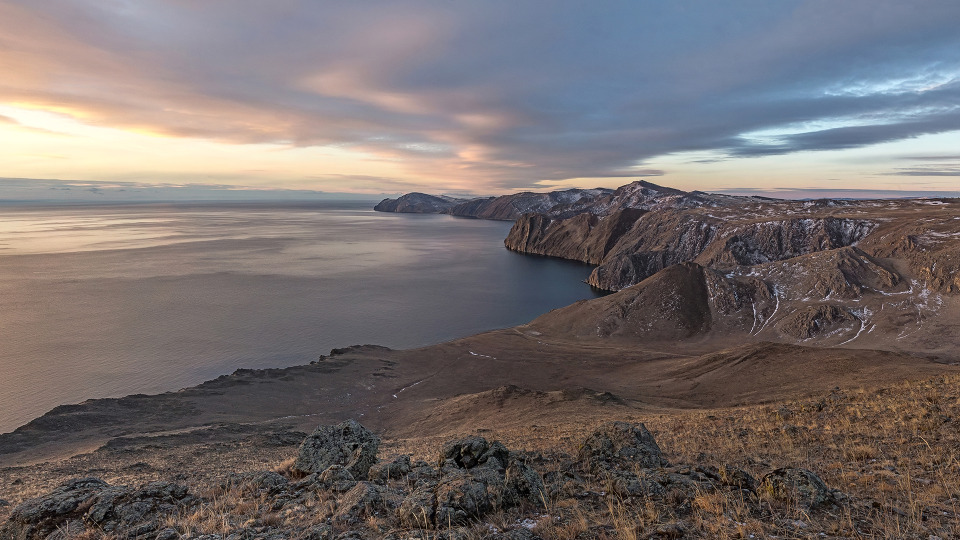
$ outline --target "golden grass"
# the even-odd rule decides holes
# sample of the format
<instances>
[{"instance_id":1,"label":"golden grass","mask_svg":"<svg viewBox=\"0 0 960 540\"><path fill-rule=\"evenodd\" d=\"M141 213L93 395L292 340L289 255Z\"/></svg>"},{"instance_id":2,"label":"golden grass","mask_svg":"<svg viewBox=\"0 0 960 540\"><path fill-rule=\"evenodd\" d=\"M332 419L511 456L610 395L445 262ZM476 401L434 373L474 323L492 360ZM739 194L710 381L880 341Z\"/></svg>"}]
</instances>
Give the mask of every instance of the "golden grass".
<instances>
[{"instance_id":1,"label":"golden grass","mask_svg":"<svg viewBox=\"0 0 960 540\"><path fill-rule=\"evenodd\" d=\"M700 464L743 469L759 479L766 473L784 466L808 468L845 495L839 505L810 511L760 493L757 497L737 490L706 490L690 493L675 488L659 499L616 497L600 479L585 478L577 490L595 494L586 498L563 494L544 498L543 508L530 507L494 512L481 522L459 531L461 539L484 538L494 529L516 528L522 518L534 521L536 533L547 540L670 538L924 538L936 535L945 540L960 534L960 376L949 375L882 388L836 391L806 399L759 406L711 410L634 413L614 418L568 419L554 427L483 433L484 437L501 439L509 447L544 453L540 473L561 469L561 462L550 457L575 454L578 445L598 424L612 420L644 421L669 459L674 464ZM237 487L223 487L212 476L190 482L191 471L178 464L193 492L203 496L203 503L183 513L166 516L161 524L185 535L212 534L225 535L249 527L299 528L326 523L336 510L336 497L320 491L295 504L276 509L270 496ZM385 441L381 456L400 451L432 462L443 439ZM15 503L50 489L56 470L32 485L28 480L9 501ZM401 529L391 518L377 517L359 525L374 537ZM270 469L292 477L292 447L285 457L276 457ZM198 471L218 467L219 455L191 463ZM159 463L154 471L142 475L141 483L163 476ZM87 532L72 537L83 539L106 537ZM262 454L254 456L262 469ZM221 476L237 470L220 470Z\"/></svg>"}]
</instances>

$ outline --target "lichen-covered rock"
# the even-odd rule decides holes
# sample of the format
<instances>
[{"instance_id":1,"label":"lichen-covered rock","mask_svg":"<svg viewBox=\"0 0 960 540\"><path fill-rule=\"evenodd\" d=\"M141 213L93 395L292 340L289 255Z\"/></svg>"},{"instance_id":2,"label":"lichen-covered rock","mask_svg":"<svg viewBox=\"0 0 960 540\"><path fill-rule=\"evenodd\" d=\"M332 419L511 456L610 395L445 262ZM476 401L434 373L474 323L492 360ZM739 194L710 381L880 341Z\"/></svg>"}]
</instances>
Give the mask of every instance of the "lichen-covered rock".
<instances>
[{"instance_id":1,"label":"lichen-covered rock","mask_svg":"<svg viewBox=\"0 0 960 540\"><path fill-rule=\"evenodd\" d=\"M421 487L410 493L402 502L397 512L397 517L401 525L410 528L417 528L422 529L432 527L434 523L435 509L435 500L432 487Z\"/></svg>"},{"instance_id":2,"label":"lichen-covered rock","mask_svg":"<svg viewBox=\"0 0 960 540\"><path fill-rule=\"evenodd\" d=\"M27 501L14 509L6 525L0 528L0 538L22 540L47 537L52 531L68 529L80 533L85 527L106 533L121 532L127 536L138 537L158 531L160 516L172 514L195 503L197 499L190 495L186 487L166 482L154 482L138 489L132 489L125 486L112 486L96 478L84 478L70 481L60 486L48 495Z\"/></svg>"},{"instance_id":3,"label":"lichen-covered rock","mask_svg":"<svg viewBox=\"0 0 960 540\"><path fill-rule=\"evenodd\" d=\"M504 474L506 483L501 500L501 504L507 507L519 505L523 502L528 502L538 505L546 505L546 489L542 478L538 472L524 463L517 460L511 460Z\"/></svg>"},{"instance_id":4,"label":"lichen-covered rock","mask_svg":"<svg viewBox=\"0 0 960 540\"><path fill-rule=\"evenodd\" d=\"M482 437L476 436L470 436L445 443L441 451L440 460L441 467L450 460L455 467L469 469L481 465L486 465L501 468L505 467L510 453L502 444L497 441L490 443ZM498 460L494 462L489 462L490 458Z\"/></svg>"},{"instance_id":5,"label":"lichen-covered rock","mask_svg":"<svg viewBox=\"0 0 960 540\"><path fill-rule=\"evenodd\" d=\"M301 445L293 469L302 473L312 473L321 472L333 465L343 465L355 479L366 479L370 468L376 462L380 438L352 419L334 426L321 426L305 439Z\"/></svg>"},{"instance_id":6,"label":"lichen-covered rock","mask_svg":"<svg viewBox=\"0 0 960 540\"><path fill-rule=\"evenodd\" d=\"M636 466L643 468L654 468L668 466L667 461L663 458L662 453L653 436L642 423L634 424L623 422L614 422L603 426L592 434L581 444L578 454L579 459L584 462L593 470L623 469L629 470Z\"/></svg>"},{"instance_id":7,"label":"lichen-covered rock","mask_svg":"<svg viewBox=\"0 0 960 540\"><path fill-rule=\"evenodd\" d=\"M445 478L437 486L434 493L436 502L435 511L435 522L437 527L447 527L465 524L471 519L477 519L492 509L491 494L488 490L488 485L475 475L464 471Z\"/></svg>"},{"instance_id":8,"label":"lichen-covered rock","mask_svg":"<svg viewBox=\"0 0 960 540\"><path fill-rule=\"evenodd\" d=\"M472 436L445 443L439 456L441 470L439 479L435 480L426 475L420 478L420 486L403 500L397 516L404 526L412 528L438 528L445 529L466 524L493 510L512 507L527 502L536 505L544 504L546 497L544 485L541 477L535 470L513 457L507 448L497 441L489 442L482 437ZM407 480L411 479L417 470L425 468L424 464L415 464Z\"/></svg>"},{"instance_id":9,"label":"lichen-covered rock","mask_svg":"<svg viewBox=\"0 0 960 540\"><path fill-rule=\"evenodd\" d=\"M396 480L404 477L410 473L412 469L411 460L409 455L399 455L388 461L377 463L372 466L368 473L370 479L382 481Z\"/></svg>"},{"instance_id":10,"label":"lichen-covered rock","mask_svg":"<svg viewBox=\"0 0 960 540\"><path fill-rule=\"evenodd\" d=\"M337 492L345 492L351 490L357 485L357 481L348 469L341 465L332 465L321 473L317 479L317 483L324 488Z\"/></svg>"},{"instance_id":11,"label":"lichen-covered rock","mask_svg":"<svg viewBox=\"0 0 960 540\"><path fill-rule=\"evenodd\" d=\"M834 502L834 493L814 472L801 468L781 468L765 475L760 484L760 493L781 501L799 505L809 510Z\"/></svg>"},{"instance_id":12,"label":"lichen-covered rock","mask_svg":"<svg viewBox=\"0 0 960 540\"><path fill-rule=\"evenodd\" d=\"M492 536L492 540L542 540L542 537L541 537L531 530L524 527L513 529Z\"/></svg>"},{"instance_id":13,"label":"lichen-covered rock","mask_svg":"<svg viewBox=\"0 0 960 540\"><path fill-rule=\"evenodd\" d=\"M236 489L245 494L251 494L255 495L266 494L276 494L280 492L288 486L289 482L287 478L275 472L263 470L265 471L257 471L231 474L228 478L226 484L222 487Z\"/></svg>"},{"instance_id":14,"label":"lichen-covered rock","mask_svg":"<svg viewBox=\"0 0 960 540\"><path fill-rule=\"evenodd\" d=\"M111 486L97 478L82 478L68 481L47 495L26 501L14 508L6 524L0 527L0 538L15 540L27 540L37 538L43 538L67 522L81 517L87 508L87 502Z\"/></svg>"},{"instance_id":15,"label":"lichen-covered rock","mask_svg":"<svg viewBox=\"0 0 960 540\"><path fill-rule=\"evenodd\" d=\"M369 517L382 517L391 513L398 505L399 496L391 490L368 481L360 481L339 499L337 510L333 517L334 523L342 525L353 525L361 522Z\"/></svg>"},{"instance_id":16,"label":"lichen-covered rock","mask_svg":"<svg viewBox=\"0 0 960 540\"><path fill-rule=\"evenodd\" d=\"M659 497L665 495L665 490L663 486L648 474L643 474L639 475L629 471L621 471L615 470L608 473L607 478L608 491L622 497Z\"/></svg>"}]
</instances>

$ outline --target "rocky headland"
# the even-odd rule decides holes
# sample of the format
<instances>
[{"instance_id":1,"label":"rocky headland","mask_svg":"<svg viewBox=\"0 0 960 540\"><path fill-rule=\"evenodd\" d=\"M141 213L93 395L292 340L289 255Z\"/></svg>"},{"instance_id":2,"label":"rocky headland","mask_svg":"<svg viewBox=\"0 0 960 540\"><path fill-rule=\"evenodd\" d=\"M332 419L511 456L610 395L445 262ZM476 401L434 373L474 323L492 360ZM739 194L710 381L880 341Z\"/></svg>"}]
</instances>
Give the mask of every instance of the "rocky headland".
<instances>
[{"instance_id":1,"label":"rocky headland","mask_svg":"<svg viewBox=\"0 0 960 540\"><path fill-rule=\"evenodd\" d=\"M640 181L614 190L578 190L466 200L412 194L377 205L380 211L441 213L475 218L515 220L504 245L516 251L578 260L597 265L589 282L613 293L552 311L527 324L402 352L370 345L335 350L310 365L268 370L241 370L192 388L151 396L141 395L62 406L0 438L0 538L751 538L951 538L957 533L960 475L955 453L960 437L960 200L943 199L789 201L680 191Z\"/></svg>"}]
</instances>

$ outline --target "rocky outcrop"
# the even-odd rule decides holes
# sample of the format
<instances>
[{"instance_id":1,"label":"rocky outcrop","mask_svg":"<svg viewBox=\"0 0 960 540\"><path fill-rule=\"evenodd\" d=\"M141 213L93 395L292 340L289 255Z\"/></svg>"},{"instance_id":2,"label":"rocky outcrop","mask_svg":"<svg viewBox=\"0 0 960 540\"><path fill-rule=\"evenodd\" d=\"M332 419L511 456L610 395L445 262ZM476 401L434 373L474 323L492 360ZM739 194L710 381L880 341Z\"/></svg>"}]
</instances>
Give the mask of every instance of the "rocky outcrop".
<instances>
[{"instance_id":1,"label":"rocky outcrop","mask_svg":"<svg viewBox=\"0 0 960 540\"><path fill-rule=\"evenodd\" d=\"M625 422L613 422L602 427L593 433L580 445L578 459L593 470L609 470L619 468L629 468L634 465L644 468L655 468L669 465L663 457L662 453L653 436L643 424L632 424Z\"/></svg>"},{"instance_id":2,"label":"rocky outcrop","mask_svg":"<svg viewBox=\"0 0 960 540\"><path fill-rule=\"evenodd\" d=\"M589 213L582 213L568 219L554 220L543 214L525 214L516 221L504 242L506 247L514 251L573 259L592 264L599 264L623 235L624 235L646 211L629 208L617 211L603 218Z\"/></svg>"},{"instance_id":3,"label":"rocky outcrop","mask_svg":"<svg viewBox=\"0 0 960 540\"><path fill-rule=\"evenodd\" d=\"M0 527L0 538L15 540L28 540L46 538L56 530L69 537L85 530L99 531L106 534L121 533L130 538L143 537L151 533L155 535L161 527L160 516L173 515L197 504L199 499L189 494L186 487L166 482L154 482L137 489L121 486L114 486L95 478L83 478L68 481L47 495L24 502L13 510L6 524Z\"/></svg>"},{"instance_id":4,"label":"rocky outcrop","mask_svg":"<svg viewBox=\"0 0 960 540\"><path fill-rule=\"evenodd\" d=\"M798 505L808 511L834 502L836 498L836 492L828 488L819 476L811 471L801 468L782 468L773 471L764 476L761 482L760 493L782 502Z\"/></svg>"},{"instance_id":5,"label":"rocky outcrop","mask_svg":"<svg viewBox=\"0 0 960 540\"><path fill-rule=\"evenodd\" d=\"M192 538L335 539L466 538L537 539L538 519L558 520L562 508L581 500L590 508L632 508L633 503L679 509L677 517L689 514L690 501L710 493L725 494L767 517L779 503L813 513L842 499L814 473L806 469L784 468L769 472L759 484L750 473L732 466L701 463L672 465L665 459L652 433L642 424L613 422L599 427L581 442L577 455L512 452L501 443L473 435L449 441L440 448L435 467L421 461L412 463L408 456L398 456L371 469L370 480L355 480L346 467L337 464L298 480L269 470L230 474L221 486L200 497L175 484L157 481L136 489L112 485L95 478L71 480L48 494L19 504L0 528L0 539L28 540L81 537L150 538L165 540ZM659 525L654 533L676 536L691 526L689 522L676 521ZM319 430L325 433L342 433L343 424ZM348 423L351 430L361 433L358 423ZM590 538L603 533L600 528L590 530Z\"/></svg>"},{"instance_id":6,"label":"rocky outcrop","mask_svg":"<svg viewBox=\"0 0 960 540\"><path fill-rule=\"evenodd\" d=\"M371 466L376 463L380 439L353 419L334 426L321 426L304 440L299 449L298 456L292 468L304 474L323 472L332 466L341 466L355 479L365 479Z\"/></svg>"},{"instance_id":7,"label":"rocky outcrop","mask_svg":"<svg viewBox=\"0 0 960 540\"><path fill-rule=\"evenodd\" d=\"M413 192L401 196L396 199L385 199L375 206L374 210L382 212L411 213L445 213L454 207L466 201L466 199L457 198L445 196L435 196L417 192Z\"/></svg>"},{"instance_id":8,"label":"rocky outcrop","mask_svg":"<svg viewBox=\"0 0 960 540\"><path fill-rule=\"evenodd\" d=\"M830 331L837 327L860 320L847 310L837 305L830 305L822 304L807 307L796 311L784 319L778 326L781 332L798 339L808 339Z\"/></svg>"}]
</instances>

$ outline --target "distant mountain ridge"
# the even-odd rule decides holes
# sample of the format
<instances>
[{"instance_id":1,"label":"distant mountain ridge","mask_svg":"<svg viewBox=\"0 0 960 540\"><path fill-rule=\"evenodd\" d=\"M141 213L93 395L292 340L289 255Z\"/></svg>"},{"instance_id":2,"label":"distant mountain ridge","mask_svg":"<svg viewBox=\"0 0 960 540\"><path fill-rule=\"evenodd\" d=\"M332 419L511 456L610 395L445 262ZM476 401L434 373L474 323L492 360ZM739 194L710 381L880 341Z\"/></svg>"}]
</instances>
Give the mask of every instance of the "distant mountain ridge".
<instances>
[{"instance_id":1,"label":"distant mountain ridge","mask_svg":"<svg viewBox=\"0 0 960 540\"><path fill-rule=\"evenodd\" d=\"M385 199L375 206L374 210L383 212L448 214L461 217L498 220L514 220L527 213L558 213L557 208L568 209L583 207L592 207L598 199L612 194L613 190L602 188L592 189L572 189L542 193L525 192L495 197L484 197L469 199L429 195L416 192L403 195L395 199Z\"/></svg>"}]
</instances>

